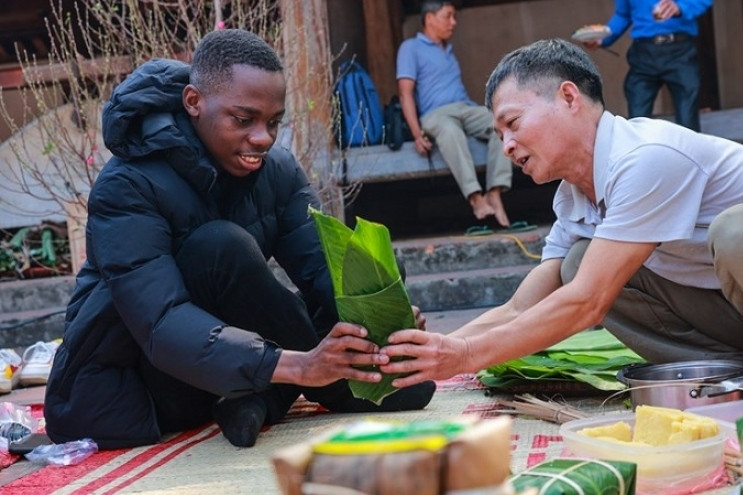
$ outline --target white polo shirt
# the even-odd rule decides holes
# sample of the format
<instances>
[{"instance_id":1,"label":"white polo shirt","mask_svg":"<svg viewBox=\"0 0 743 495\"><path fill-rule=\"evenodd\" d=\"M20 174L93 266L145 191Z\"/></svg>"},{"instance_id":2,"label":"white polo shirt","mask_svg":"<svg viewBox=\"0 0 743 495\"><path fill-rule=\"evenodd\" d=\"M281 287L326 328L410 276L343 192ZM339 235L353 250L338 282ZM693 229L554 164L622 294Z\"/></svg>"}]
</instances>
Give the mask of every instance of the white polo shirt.
<instances>
[{"instance_id":1,"label":"white polo shirt","mask_svg":"<svg viewBox=\"0 0 743 495\"><path fill-rule=\"evenodd\" d=\"M594 181L597 205L593 203L575 187L564 181L559 185L553 201L553 208L557 218L547 238L541 259L564 258L572 245L580 238L598 238L629 242L654 242L660 244L643 265L660 276L683 285L717 290L721 287L714 273L711 254L707 245L707 233L710 223L719 213L732 206L743 203L743 146L730 140L698 133L662 120L643 118L628 120L605 111L599 123L594 150Z\"/></svg>"}]
</instances>

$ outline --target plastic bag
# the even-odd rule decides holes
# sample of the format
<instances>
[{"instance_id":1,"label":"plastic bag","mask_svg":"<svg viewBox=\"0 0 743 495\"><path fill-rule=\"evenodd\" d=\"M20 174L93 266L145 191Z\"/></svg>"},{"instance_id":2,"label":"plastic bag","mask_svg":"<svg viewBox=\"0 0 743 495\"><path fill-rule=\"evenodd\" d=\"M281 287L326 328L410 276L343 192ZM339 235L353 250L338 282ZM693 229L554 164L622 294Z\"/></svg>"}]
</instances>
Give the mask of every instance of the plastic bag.
<instances>
[{"instance_id":1,"label":"plastic bag","mask_svg":"<svg viewBox=\"0 0 743 495\"><path fill-rule=\"evenodd\" d=\"M38 421L32 417L30 407L26 406L20 406L11 402L2 402L0 405L0 436L8 440L8 442L15 442L37 431L38 427Z\"/></svg>"},{"instance_id":2,"label":"plastic bag","mask_svg":"<svg viewBox=\"0 0 743 495\"><path fill-rule=\"evenodd\" d=\"M44 445L36 447L30 452L25 455L28 460L36 464L60 466L76 465L89 457L93 454L98 451L98 445L91 439L87 438L85 439L73 441L62 444Z\"/></svg>"}]
</instances>

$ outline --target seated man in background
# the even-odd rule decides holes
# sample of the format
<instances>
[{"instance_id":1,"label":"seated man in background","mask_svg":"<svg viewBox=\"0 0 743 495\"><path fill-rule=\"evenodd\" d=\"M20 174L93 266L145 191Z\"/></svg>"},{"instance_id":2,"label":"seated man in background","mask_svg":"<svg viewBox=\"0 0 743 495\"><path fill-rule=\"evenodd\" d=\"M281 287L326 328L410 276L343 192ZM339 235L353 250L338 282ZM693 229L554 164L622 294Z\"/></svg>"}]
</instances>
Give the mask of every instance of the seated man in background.
<instances>
[{"instance_id":1,"label":"seated man in background","mask_svg":"<svg viewBox=\"0 0 743 495\"><path fill-rule=\"evenodd\" d=\"M475 104L469 97L462 81L460 67L449 42L456 26L455 9L451 1L424 0L421 7L423 31L402 43L397 54L397 75L399 96L403 113L413 136L416 150L424 156L431 152L435 143L453 175L462 193L469 203L476 218L481 220L493 215L499 224L507 228L510 223L500 195L511 187L512 165L502 152L502 143L492 130L492 116L485 106ZM467 141L467 135L488 140L486 187L484 192L478 180L472 156Z\"/></svg>"},{"instance_id":2,"label":"seated man in background","mask_svg":"<svg viewBox=\"0 0 743 495\"><path fill-rule=\"evenodd\" d=\"M506 55L491 75L486 88L486 102L493 110L495 127L511 160L538 184L560 179L553 205L557 219L547 237L540 264L526 276L511 299L448 335L403 330L392 334L383 354L412 358L379 367L384 372L413 374L393 381L395 386L408 386L428 379L445 379L540 351L582 330L602 323L611 333L646 360L657 363L694 360L743 359L743 145L730 140L699 133L666 121L645 118L625 119L605 111L600 74L588 55L574 44L561 40L542 40Z\"/></svg>"},{"instance_id":3,"label":"seated man in background","mask_svg":"<svg viewBox=\"0 0 743 495\"><path fill-rule=\"evenodd\" d=\"M103 138L113 156L100 173L89 196L86 237L87 259L78 276L66 317L64 339L57 352L47 387L44 408L47 432L55 444L90 437L104 450L155 443L166 433L190 429L215 419L227 439L236 446L253 446L262 426L279 422L300 393L336 412L371 412L424 408L431 399L435 383L398 391L379 405L352 397L346 378L378 383L382 374L355 367L386 362L360 325L338 322L330 277L314 222L308 214L308 205L319 208L319 200L300 165L287 149L274 144L285 109L286 82L277 54L260 37L241 29L211 31L196 47L191 66L174 60L154 59L139 67L115 89L103 112ZM276 279L266 261L274 256L302 294L294 294ZM419 328L425 319L418 313Z\"/></svg>"}]
</instances>

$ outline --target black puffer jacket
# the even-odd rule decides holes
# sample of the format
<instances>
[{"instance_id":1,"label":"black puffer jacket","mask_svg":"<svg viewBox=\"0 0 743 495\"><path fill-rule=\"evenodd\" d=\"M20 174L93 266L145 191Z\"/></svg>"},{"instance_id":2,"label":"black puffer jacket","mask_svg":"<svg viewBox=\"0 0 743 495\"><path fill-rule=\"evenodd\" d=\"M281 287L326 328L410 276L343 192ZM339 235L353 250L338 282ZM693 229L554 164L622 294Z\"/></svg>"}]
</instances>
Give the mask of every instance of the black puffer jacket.
<instances>
[{"instance_id":1,"label":"black puffer jacket","mask_svg":"<svg viewBox=\"0 0 743 495\"><path fill-rule=\"evenodd\" d=\"M335 313L331 284L314 224L307 214L307 204L319 204L300 166L289 152L275 145L268 154L261 169L242 179L224 178L236 183L216 189L217 174L181 105L181 91L188 82L189 66L172 60L153 60L141 66L117 88L103 111L103 138L114 155L99 176L89 196L87 232L87 261L78 276L67 314L64 338L56 356L46 392L45 413L48 434L57 443L91 436L101 448L122 446L122 436L132 446L156 442L160 436L151 400L136 367L143 356L159 369L179 379L221 397L266 389L281 351L252 332L234 329L191 303L173 257L190 232L213 219L227 219L245 228L257 241L267 259L274 256L306 298L308 306ZM218 190L228 190L232 193L220 198Z\"/></svg>"}]
</instances>

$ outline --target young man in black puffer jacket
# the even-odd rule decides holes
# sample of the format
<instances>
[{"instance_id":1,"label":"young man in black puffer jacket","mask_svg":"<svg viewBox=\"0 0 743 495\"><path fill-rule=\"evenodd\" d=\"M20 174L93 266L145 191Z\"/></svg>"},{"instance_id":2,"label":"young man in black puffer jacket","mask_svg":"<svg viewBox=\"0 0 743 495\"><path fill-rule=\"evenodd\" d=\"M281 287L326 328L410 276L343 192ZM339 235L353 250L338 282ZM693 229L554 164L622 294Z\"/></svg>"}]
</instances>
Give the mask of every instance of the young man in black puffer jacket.
<instances>
[{"instance_id":1,"label":"young man in black puffer jacket","mask_svg":"<svg viewBox=\"0 0 743 495\"><path fill-rule=\"evenodd\" d=\"M300 166L288 150L273 145L284 113L286 85L278 55L262 39L244 30L220 30L207 34L196 49L192 66L173 60L152 60L142 65L117 87L103 112L103 139L114 156L101 172L88 198L87 256L68 307L64 339L56 355L47 388L45 406L47 432L56 444L89 436L105 449L156 443L164 433L188 429L215 419L229 441L238 446L253 446L262 425L279 422L300 393L334 411L365 412L424 408L435 390L433 381L398 391L379 405L352 397L346 379L376 382L381 374L361 371L352 365L378 365L388 362L358 324L338 323L330 279L314 224L307 213L308 205L319 207L319 201ZM301 293L296 295L277 281L265 260L276 258ZM416 311L420 328L426 320Z\"/></svg>"}]
</instances>

